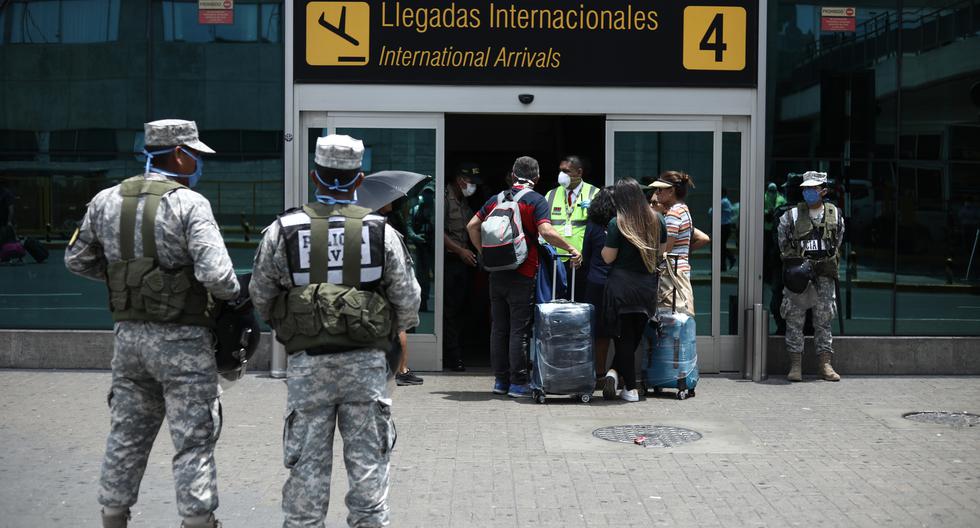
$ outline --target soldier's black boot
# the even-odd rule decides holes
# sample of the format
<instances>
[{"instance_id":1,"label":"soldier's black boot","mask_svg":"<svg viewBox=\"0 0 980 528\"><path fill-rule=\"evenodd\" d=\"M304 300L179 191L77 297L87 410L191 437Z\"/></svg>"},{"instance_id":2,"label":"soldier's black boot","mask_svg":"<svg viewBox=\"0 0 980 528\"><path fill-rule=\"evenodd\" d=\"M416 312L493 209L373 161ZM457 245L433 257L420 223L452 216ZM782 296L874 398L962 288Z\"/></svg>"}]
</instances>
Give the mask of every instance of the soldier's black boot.
<instances>
[{"instance_id":1,"label":"soldier's black boot","mask_svg":"<svg viewBox=\"0 0 980 528\"><path fill-rule=\"evenodd\" d=\"M122 512L107 514L103 508L101 515L103 528L127 528L130 517L130 513L129 508Z\"/></svg>"}]
</instances>

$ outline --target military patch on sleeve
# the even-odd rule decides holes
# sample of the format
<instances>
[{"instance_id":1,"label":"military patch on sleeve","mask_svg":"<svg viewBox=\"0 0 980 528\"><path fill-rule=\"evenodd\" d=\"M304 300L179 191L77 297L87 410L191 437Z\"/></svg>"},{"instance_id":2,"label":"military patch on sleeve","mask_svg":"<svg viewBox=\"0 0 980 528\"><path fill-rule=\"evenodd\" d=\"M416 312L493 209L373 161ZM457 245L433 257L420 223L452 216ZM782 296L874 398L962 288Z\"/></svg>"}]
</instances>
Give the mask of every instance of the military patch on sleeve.
<instances>
[{"instance_id":1,"label":"military patch on sleeve","mask_svg":"<svg viewBox=\"0 0 980 528\"><path fill-rule=\"evenodd\" d=\"M77 240L78 237L80 232L80 228L76 228L71 237L68 243L68 247L72 247Z\"/></svg>"}]
</instances>

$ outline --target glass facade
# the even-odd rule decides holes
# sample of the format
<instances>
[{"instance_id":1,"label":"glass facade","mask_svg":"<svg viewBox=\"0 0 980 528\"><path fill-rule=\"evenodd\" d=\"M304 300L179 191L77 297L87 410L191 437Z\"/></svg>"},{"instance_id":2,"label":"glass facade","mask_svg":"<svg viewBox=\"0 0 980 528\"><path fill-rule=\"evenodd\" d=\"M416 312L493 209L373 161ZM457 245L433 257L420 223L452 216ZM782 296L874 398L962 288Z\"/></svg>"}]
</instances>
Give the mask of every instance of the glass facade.
<instances>
[{"instance_id":1,"label":"glass facade","mask_svg":"<svg viewBox=\"0 0 980 528\"><path fill-rule=\"evenodd\" d=\"M0 264L0 328L110 329L104 285L71 276L61 264L65 244L94 193L142 171L142 123L172 116L197 120L203 140L219 152L208 158L198 190L209 199L238 270L248 271L260 230L283 209L284 36L282 0L236 0L233 25L199 24L196 0L10 0L0 3L0 228L9 222L20 236L40 239L52 250L48 263ZM980 62L980 0L857 1L853 31L847 24L825 25L819 4L774 0L769 2L766 125L766 210L764 291L770 302L780 269L774 248L772 211L783 200L796 201L793 190L782 187L790 173L824 169L832 179L832 199L842 209L847 227L841 262L841 319L846 335L980 335ZM613 146L617 178L682 167L698 184L687 199L696 226L710 226L712 207L722 207L722 230L708 233L721 242L718 268L712 269L711 245L692 256L699 333L708 334L716 317L722 335L737 334L739 262L739 192L742 175L741 132L723 132L721 183L729 202L713 203L710 177L713 145L710 132L617 132ZM344 129L370 142L372 170L395 167L434 175L438 147L431 129ZM428 295L421 333L434 333L434 271L422 272ZM408 223L427 190L419 187L395 213ZM415 260L430 270L434 248L411 243ZM720 310L710 311L710 284L720 282ZM779 317L772 318L771 331L779 332ZM311 144L322 129L310 129Z\"/></svg>"},{"instance_id":2,"label":"glass facade","mask_svg":"<svg viewBox=\"0 0 980 528\"><path fill-rule=\"evenodd\" d=\"M219 153L205 159L204 176L196 189L210 200L238 271L250 269L259 231L283 209L283 82L282 1L238 0L234 6L233 25L199 25L196 1L48 0L14 0L0 4L0 165L0 193L13 207L12 221L18 236L42 239L52 252L46 264L36 264L28 257L23 265L0 264L0 328L111 329L104 285L71 276L61 263L66 241L84 214L86 203L96 192L144 170L141 156L143 122L174 117L196 120L203 140Z\"/></svg>"},{"instance_id":3,"label":"glass facade","mask_svg":"<svg viewBox=\"0 0 980 528\"><path fill-rule=\"evenodd\" d=\"M856 9L854 31L830 31L819 4L793 1L769 1L769 63L767 69L767 179L792 203L799 198L783 187L788 174L812 170L827 171L832 181L832 200L842 209L846 223L845 243L841 253L841 303L845 335L980 335L980 271L977 260L980 216L980 67L980 3L976 0L850 2ZM772 286L779 271L778 252L773 252L772 218L766 218L766 295L772 298ZM768 215L779 199L770 191ZM777 316L770 329L780 331ZM769 306L774 315L779 309L775 301ZM835 321L835 335L842 330Z\"/></svg>"}]
</instances>

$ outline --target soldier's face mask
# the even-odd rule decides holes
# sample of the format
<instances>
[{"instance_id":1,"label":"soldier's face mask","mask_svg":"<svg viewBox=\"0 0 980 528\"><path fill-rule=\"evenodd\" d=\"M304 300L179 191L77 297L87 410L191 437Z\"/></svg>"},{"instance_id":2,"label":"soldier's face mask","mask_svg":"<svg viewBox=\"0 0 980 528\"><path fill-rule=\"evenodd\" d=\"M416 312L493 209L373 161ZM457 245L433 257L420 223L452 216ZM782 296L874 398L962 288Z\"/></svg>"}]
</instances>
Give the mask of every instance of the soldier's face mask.
<instances>
[{"instance_id":1,"label":"soldier's face mask","mask_svg":"<svg viewBox=\"0 0 980 528\"><path fill-rule=\"evenodd\" d=\"M144 148L142 152L146 158L144 171L148 173L151 172L163 175L169 178L187 178L189 187L195 187L201 177L203 169L203 158L194 154L191 150L185 148L180 151L192 158L195 162L195 169L193 173L189 174L179 174L156 167L152 166L152 158L162 154L174 152L177 147L170 148L156 151L148 151Z\"/></svg>"},{"instance_id":2,"label":"soldier's face mask","mask_svg":"<svg viewBox=\"0 0 980 528\"><path fill-rule=\"evenodd\" d=\"M822 198L820 189L816 188L807 188L802 191L803 197L807 204L811 206L814 206L820 203Z\"/></svg>"},{"instance_id":3,"label":"soldier's face mask","mask_svg":"<svg viewBox=\"0 0 980 528\"><path fill-rule=\"evenodd\" d=\"M331 190L344 192L355 187L360 178L360 174L349 182L345 184L340 184L336 178L333 183L329 184L324 181L315 169L311 172L318 183ZM338 199L334 197L320 193L318 188L314 195L318 202L326 205L343 204L353 204L357 202L357 193L355 189L352 199Z\"/></svg>"}]
</instances>

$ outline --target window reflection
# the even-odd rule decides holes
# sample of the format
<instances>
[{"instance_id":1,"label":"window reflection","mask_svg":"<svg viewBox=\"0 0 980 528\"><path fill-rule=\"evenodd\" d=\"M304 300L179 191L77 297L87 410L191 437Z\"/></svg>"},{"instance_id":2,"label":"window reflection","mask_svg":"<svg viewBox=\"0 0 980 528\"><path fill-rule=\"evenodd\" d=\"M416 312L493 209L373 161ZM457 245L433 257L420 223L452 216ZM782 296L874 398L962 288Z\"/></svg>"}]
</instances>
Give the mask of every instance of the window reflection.
<instances>
[{"instance_id":1,"label":"window reflection","mask_svg":"<svg viewBox=\"0 0 980 528\"><path fill-rule=\"evenodd\" d=\"M120 0L13 0L6 5L0 15L0 43L19 44L52 44L56 43L69 44L107 42L116 41L118 37Z\"/></svg>"},{"instance_id":2,"label":"window reflection","mask_svg":"<svg viewBox=\"0 0 980 528\"><path fill-rule=\"evenodd\" d=\"M170 42L281 42L282 13L281 2L249 3L239 2L234 3L233 24L199 24L198 19L198 5L196 1L165 0L161 1L163 24L163 40Z\"/></svg>"}]
</instances>

